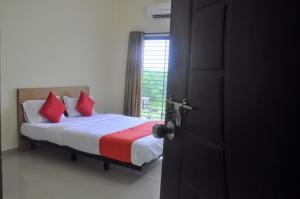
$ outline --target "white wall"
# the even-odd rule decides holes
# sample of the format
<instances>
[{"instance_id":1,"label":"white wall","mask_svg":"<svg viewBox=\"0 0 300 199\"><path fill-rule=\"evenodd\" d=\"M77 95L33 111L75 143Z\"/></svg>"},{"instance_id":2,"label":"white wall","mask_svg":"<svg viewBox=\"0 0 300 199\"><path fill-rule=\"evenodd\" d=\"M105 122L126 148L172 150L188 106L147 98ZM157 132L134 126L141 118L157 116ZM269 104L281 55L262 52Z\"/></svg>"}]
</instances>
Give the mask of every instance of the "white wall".
<instances>
[{"instance_id":1,"label":"white wall","mask_svg":"<svg viewBox=\"0 0 300 199\"><path fill-rule=\"evenodd\" d=\"M112 62L115 45L115 33L118 26L117 21L117 17L113 11L118 9L117 1L111 0L0 0L1 47L1 62L2 112L2 150L13 148L17 146L17 130L16 89L26 87L43 87L89 85L92 93L97 101L97 110L103 112L109 112L110 103L109 96L105 94L110 91L107 87L110 80L110 69L114 63Z\"/></svg>"},{"instance_id":2,"label":"white wall","mask_svg":"<svg viewBox=\"0 0 300 199\"><path fill-rule=\"evenodd\" d=\"M2 151L17 147L17 118L16 89L27 87L44 87L89 85L97 103L96 111L122 113L127 49L129 31L134 30L149 32L164 32L169 31L169 20L152 20L147 16L146 11L148 5L155 2L161 2L165 0L0 0L1 55L1 90L2 140Z\"/></svg>"}]
</instances>

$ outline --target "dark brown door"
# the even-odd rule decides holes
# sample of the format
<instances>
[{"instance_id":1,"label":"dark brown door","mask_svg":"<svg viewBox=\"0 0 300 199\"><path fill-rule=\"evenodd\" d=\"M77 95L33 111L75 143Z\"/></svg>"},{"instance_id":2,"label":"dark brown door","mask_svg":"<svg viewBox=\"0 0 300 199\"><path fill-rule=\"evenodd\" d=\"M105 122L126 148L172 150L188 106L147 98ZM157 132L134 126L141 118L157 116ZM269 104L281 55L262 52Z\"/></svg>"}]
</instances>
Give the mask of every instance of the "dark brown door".
<instances>
[{"instance_id":1,"label":"dark brown door","mask_svg":"<svg viewBox=\"0 0 300 199\"><path fill-rule=\"evenodd\" d=\"M222 115L223 110L222 106L223 78L224 62L223 58L224 54L225 23L226 13L226 1L204 0L185 1L181 0L173 0L173 12L171 26L171 55L169 71L168 94L175 101L181 102L183 99L187 99L189 104L193 105L195 110L186 112L184 119L183 127L175 130L175 139L171 141L165 139L162 179L161 199L177 198L190 199L222 199L226 198L226 193L224 163L224 143Z\"/></svg>"},{"instance_id":2,"label":"dark brown door","mask_svg":"<svg viewBox=\"0 0 300 199\"><path fill-rule=\"evenodd\" d=\"M175 136L173 140L165 139L161 186L161 199L260 199L286 198L283 191L285 179L282 172L287 164L292 162L285 154L288 143L287 137L290 133L288 120L290 115L289 90L293 90L287 83L287 67L291 67L288 57L291 43L288 26L291 22L289 12L281 3L269 0L172 0L172 8L170 54L170 62L168 78L168 95L172 100L167 107L167 120L176 123L174 119L178 118L173 101L180 103L186 98L188 105L194 107L192 111L181 108L181 126L177 125L175 129Z\"/></svg>"}]
</instances>

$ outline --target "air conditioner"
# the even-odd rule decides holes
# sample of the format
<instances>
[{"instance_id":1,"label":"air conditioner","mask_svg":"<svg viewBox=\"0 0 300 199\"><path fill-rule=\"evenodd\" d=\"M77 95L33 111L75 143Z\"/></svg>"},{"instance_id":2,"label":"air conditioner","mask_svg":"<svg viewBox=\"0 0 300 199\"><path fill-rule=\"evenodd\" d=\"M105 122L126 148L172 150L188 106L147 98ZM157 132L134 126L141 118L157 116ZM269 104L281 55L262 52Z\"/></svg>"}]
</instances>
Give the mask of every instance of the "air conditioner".
<instances>
[{"instance_id":1,"label":"air conditioner","mask_svg":"<svg viewBox=\"0 0 300 199\"><path fill-rule=\"evenodd\" d=\"M170 18L171 16L171 2L167 3L159 3L151 5L148 8L148 15L153 19L159 19Z\"/></svg>"}]
</instances>

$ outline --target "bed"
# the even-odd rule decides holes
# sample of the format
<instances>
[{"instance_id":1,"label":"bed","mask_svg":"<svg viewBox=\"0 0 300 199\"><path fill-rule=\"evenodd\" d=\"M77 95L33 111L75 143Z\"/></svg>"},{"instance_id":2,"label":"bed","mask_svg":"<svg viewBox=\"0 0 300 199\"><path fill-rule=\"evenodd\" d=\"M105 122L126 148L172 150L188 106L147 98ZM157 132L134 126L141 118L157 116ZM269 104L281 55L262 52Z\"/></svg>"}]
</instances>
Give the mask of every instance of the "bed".
<instances>
[{"instance_id":1,"label":"bed","mask_svg":"<svg viewBox=\"0 0 300 199\"><path fill-rule=\"evenodd\" d=\"M49 91L53 91L56 95L61 96L78 97L80 91L84 91L89 94L89 87L61 87L59 88L43 88L21 89L17 89L18 97L18 104L19 142L19 150L35 149L37 143L47 144L60 148L69 152L73 161L77 160L77 155L82 155L98 159L104 161L104 169L108 171L110 162L111 163L127 167L138 170L141 170L152 163L156 160L161 157L163 149L163 141L155 138L151 135L148 135L135 140L131 143L129 151L130 155L124 159L118 154L118 150L122 152L124 148L120 148L118 143L111 144L111 140L105 138L111 138L111 135L121 132L125 133L129 130L134 131L141 131L141 127L148 125L154 125L154 123L145 119L130 117L114 114L94 114L90 117L75 117L73 118L63 117L59 123L25 123L22 103L28 100L46 99ZM107 149L113 151L119 156L110 156L106 153ZM107 146L106 149L102 147Z\"/></svg>"}]
</instances>

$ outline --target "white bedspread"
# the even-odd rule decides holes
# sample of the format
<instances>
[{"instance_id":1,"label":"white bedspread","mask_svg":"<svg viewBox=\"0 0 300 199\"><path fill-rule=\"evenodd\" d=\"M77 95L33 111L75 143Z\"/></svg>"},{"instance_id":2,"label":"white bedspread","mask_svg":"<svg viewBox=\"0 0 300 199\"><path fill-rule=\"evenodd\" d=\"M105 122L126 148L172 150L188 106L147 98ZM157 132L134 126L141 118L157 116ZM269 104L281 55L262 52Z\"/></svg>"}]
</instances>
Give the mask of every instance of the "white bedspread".
<instances>
[{"instance_id":1,"label":"white bedspread","mask_svg":"<svg viewBox=\"0 0 300 199\"><path fill-rule=\"evenodd\" d=\"M21 133L30 138L36 140L47 141L63 146L67 146L75 149L84 152L96 155L99 155L99 139L103 136L118 131L127 129L149 121L141 118L136 118L113 114L96 114L90 117L62 118L61 123L40 123L34 124L24 123L21 128ZM163 141L155 138L151 135L137 140L133 142L131 150L131 162L135 165L140 166L160 156L163 150Z\"/></svg>"}]
</instances>

